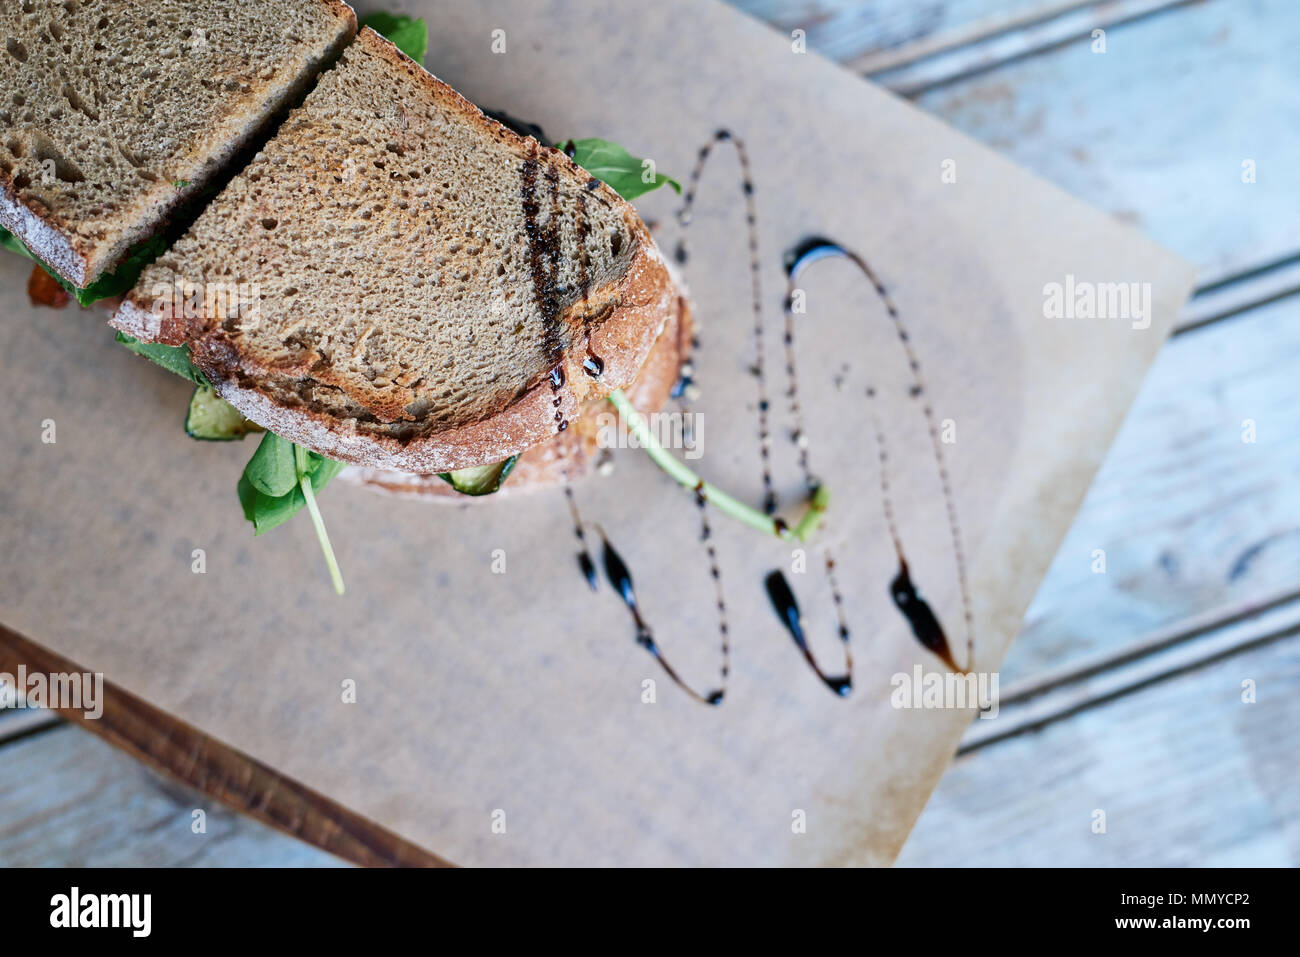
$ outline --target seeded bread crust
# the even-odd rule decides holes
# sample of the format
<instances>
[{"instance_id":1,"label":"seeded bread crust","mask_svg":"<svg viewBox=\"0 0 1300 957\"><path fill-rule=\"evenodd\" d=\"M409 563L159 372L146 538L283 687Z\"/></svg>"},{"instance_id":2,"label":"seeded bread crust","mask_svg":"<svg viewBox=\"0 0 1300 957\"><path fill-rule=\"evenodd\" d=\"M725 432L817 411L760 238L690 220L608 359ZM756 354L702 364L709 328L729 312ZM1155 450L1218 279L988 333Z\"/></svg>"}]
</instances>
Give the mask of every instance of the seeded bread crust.
<instances>
[{"instance_id":1,"label":"seeded bread crust","mask_svg":"<svg viewBox=\"0 0 1300 957\"><path fill-rule=\"evenodd\" d=\"M193 198L274 115L303 91L324 64L336 57L357 32L355 13L342 0L302 0L298 14L311 20L310 31L283 62L263 65L270 77L246 75L229 51L193 55L212 65L211 82L238 83L235 89L225 86L226 113L189 119L173 133L177 141L170 150L142 150L139 144L117 143L114 125L123 110L139 109L139 97L149 100L147 87L130 91L137 99L129 103L101 93L110 78L97 77L89 64L60 59L59 44L75 33L87 36L124 13L112 4L90 0L53 9L48 22L32 20L42 10L19 0L5 0L0 28L8 32L5 71L16 85L37 54L54 56L54 66L43 62L44 75L9 92L0 107L0 225L22 240L34 254L72 284L84 288L117 266L132 247L156 233L171 213ZM153 0L134 0L127 14L141 22L170 6ZM73 143L58 121L44 122L52 115L74 116L84 143ZM202 31L212 2L193 2L194 11L185 26ZM212 21L224 27L230 13L215 10ZM87 176L98 200L83 198ZM119 55L97 43L104 57ZM100 147L105 155L95 156L82 152ZM52 181L45 175L50 162L56 172ZM50 83L61 83L61 95Z\"/></svg>"},{"instance_id":2,"label":"seeded bread crust","mask_svg":"<svg viewBox=\"0 0 1300 957\"><path fill-rule=\"evenodd\" d=\"M351 466L339 474L343 480L396 496L451 505L488 501L499 495L524 494L542 488L554 487L578 481L593 472L600 455L598 414L613 410L601 400L590 400L572 427L521 454L509 477L498 492L488 496L466 496L436 475L425 475ZM625 391L633 405L645 415L663 408L679 378L682 365L689 357L694 329L690 302L685 290L680 290L674 311L636 379Z\"/></svg>"},{"instance_id":3,"label":"seeded bread crust","mask_svg":"<svg viewBox=\"0 0 1300 957\"><path fill-rule=\"evenodd\" d=\"M409 389L399 401L368 391L353 370L310 349L288 356L244 348L243 332L214 316L184 316L181 309L155 308L149 290L180 277L200 279L228 268L211 264L213 243L253 253L263 275L276 265L277 247L250 235L246 242L231 221L251 206L250 169L271 162L261 155L212 203L183 240L147 271L113 319L113 325L138 339L190 346L195 364L211 379L218 393L251 420L322 455L356 465L418 473L449 471L495 462L535 446L558 432L560 423L575 420L583 404L633 382L674 309L676 293L662 256L633 208L562 154L502 127L372 31L365 29L263 153L292 163L291 150L310 153L314 141L283 140L288 129L323 129L316 115L335 98L344 102L359 80L379 74L372 58L383 60L383 83L391 76L402 129L384 135L404 137L407 120L414 126L433 113L477 137L483 155L507 154L511 177L533 164L551 189L579 195L619 234L612 252L580 256L597 279L580 298L573 282L551 284L567 298L547 321L553 322L563 349L541 361L539 335L519 343L515 353L494 364L517 376L523 385L503 394L469 396L476 408L473 421L449 421L436 406L423 415L412 411ZM411 251L410 241L387 241L376 225L361 265L368 273ZM328 298L340 315L327 317L323 336L349 334L348 324L360 321L345 298ZM481 354L431 355L428 345L421 359L482 364ZM574 252L547 251L557 259L556 271L574 270ZM594 378L582 370L589 354L604 362L601 374ZM420 156L421 141L405 144L396 156ZM277 299L263 296L263 313L277 309ZM539 287L535 261L528 297ZM517 185L510 190L512 204L523 202ZM272 165L251 175L274 178ZM431 245L428 258L446 251ZM286 311L272 321L297 318ZM321 230L339 228L322 221Z\"/></svg>"}]
</instances>

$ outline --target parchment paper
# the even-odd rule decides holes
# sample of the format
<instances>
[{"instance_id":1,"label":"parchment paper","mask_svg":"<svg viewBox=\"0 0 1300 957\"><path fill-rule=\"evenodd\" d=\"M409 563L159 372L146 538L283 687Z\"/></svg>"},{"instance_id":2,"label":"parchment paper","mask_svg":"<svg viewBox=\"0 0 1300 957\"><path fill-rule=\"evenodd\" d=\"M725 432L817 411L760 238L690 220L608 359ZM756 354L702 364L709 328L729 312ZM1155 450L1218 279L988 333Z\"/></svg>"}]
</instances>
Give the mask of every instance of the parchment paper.
<instances>
[{"instance_id":1,"label":"parchment paper","mask_svg":"<svg viewBox=\"0 0 1300 957\"><path fill-rule=\"evenodd\" d=\"M813 468L834 496L828 524L798 575L792 549L711 512L732 636L732 674L726 704L710 709L682 695L635 642L629 614L606 583L593 595L579 574L564 496L556 491L449 509L397 501L337 481L320 496L349 591L334 597L306 514L255 542L234 490L253 443L196 443L182 433L187 385L116 346L101 314L34 309L25 302L25 262L0 258L0 619L28 636L432 850L462 864L883 864L893 859L973 714L968 710L899 710L889 705L892 674L943 666L919 645L887 594L897 566L882 513L876 422L887 443L894 501L913 577L963 656L965 633L955 559L922 403L956 428L944 450L969 574L977 669L995 669L1192 278L1184 263L890 96L722 5L674 0L661 3L409 3L433 25L427 66L477 102L541 123L552 137L609 137L684 180L700 146L722 125L744 137L752 154L764 300L775 484L785 503L796 501L801 484L783 390L781 253L810 232L833 237L865 254L896 301L924 370L926 396L916 400L891 322L869 286L843 260L818 263L806 273L807 314L799 317L798 375ZM745 223L734 156L720 148L701 181L687 276L697 304L704 475L756 503L761 499ZM617 452L614 473L575 488L585 518L602 525L631 568L645 612L672 663L699 687L716 682L719 646L713 592L692 497L631 450ZM815 678L767 602L762 576L782 567L804 607L814 653L834 672L841 654L821 563L822 548L833 550L852 634L855 691L840 700ZM1044 284L1082 281L1151 283L1154 321L1144 330L1123 319L1046 319ZM639 204L667 251L675 246L674 196L660 191ZM43 420L57 422L57 443L41 443ZM191 572L193 549L206 550L206 574ZM505 30L506 53L492 53L493 30ZM656 703L643 703L644 680L656 680ZM342 683L352 680L357 702L343 703Z\"/></svg>"}]
</instances>

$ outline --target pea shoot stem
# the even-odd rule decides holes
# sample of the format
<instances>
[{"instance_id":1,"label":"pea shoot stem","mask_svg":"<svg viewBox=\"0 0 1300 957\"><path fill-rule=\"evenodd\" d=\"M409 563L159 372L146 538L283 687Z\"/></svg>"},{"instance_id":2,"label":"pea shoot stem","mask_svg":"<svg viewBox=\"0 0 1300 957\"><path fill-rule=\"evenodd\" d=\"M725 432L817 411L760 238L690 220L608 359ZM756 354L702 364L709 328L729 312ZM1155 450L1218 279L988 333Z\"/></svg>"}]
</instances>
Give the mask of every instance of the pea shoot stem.
<instances>
[{"instance_id":1,"label":"pea shoot stem","mask_svg":"<svg viewBox=\"0 0 1300 957\"><path fill-rule=\"evenodd\" d=\"M344 583L314 493L308 467L307 450L295 444L294 449L296 469L300 486L324 555L335 591L340 595L344 595Z\"/></svg>"},{"instance_id":2,"label":"pea shoot stem","mask_svg":"<svg viewBox=\"0 0 1300 957\"><path fill-rule=\"evenodd\" d=\"M785 541L807 542L817 530L830 501L829 490L824 486L817 487L800 519L792 526L745 503L701 478L680 460L659 444L641 413L636 409L621 390L614 390L608 397L626 423L627 427L656 464L679 484L695 491L722 512L762 532L773 535Z\"/></svg>"}]
</instances>

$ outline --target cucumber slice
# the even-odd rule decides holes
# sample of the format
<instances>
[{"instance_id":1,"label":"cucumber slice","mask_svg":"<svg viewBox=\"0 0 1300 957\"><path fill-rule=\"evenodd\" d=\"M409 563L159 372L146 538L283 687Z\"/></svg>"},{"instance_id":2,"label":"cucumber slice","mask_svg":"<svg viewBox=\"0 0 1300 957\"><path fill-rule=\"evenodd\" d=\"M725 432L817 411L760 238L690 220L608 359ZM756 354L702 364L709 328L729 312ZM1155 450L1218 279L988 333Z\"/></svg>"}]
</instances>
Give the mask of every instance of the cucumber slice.
<instances>
[{"instance_id":1,"label":"cucumber slice","mask_svg":"<svg viewBox=\"0 0 1300 957\"><path fill-rule=\"evenodd\" d=\"M261 427L247 419L226 401L220 398L210 386L199 385L195 390L190 401L185 426L187 434L192 438L202 440L226 441L241 439L247 434L264 431Z\"/></svg>"},{"instance_id":2,"label":"cucumber slice","mask_svg":"<svg viewBox=\"0 0 1300 957\"><path fill-rule=\"evenodd\" d=\"M513 456L501 462L444 473L438 473L440 478L452 485L457 491L467 495L478 496L495 493L514 468L518 456Z\"/></svg>"}]
</instances>

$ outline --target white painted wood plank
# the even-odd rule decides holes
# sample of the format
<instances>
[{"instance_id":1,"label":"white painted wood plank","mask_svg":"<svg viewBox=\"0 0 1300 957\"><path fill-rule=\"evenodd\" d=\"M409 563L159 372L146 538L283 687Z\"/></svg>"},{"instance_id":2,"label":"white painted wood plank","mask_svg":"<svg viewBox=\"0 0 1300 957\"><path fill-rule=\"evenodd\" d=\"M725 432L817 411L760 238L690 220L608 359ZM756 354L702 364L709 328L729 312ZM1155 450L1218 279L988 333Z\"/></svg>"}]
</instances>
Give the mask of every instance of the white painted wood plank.
<instances>
[{"instance_id":1,"label":"white painted wood plank","mask_svg":"<svg viewBox=\"0 0 1300 957\"><path fill-rule=\"evenodd\" d=\"M343 866L336 858L151 774L130 758L82 729L66 725L8 743L0 751L4 771L0 776L0 867L40 866ZM206 833L194 834L191 827L195 808L206 811Z\"/></svg>"},{"instance_id":2,"label":"white painted wood plank","mask_svg":"<svg viewBox=\"0 0 1300 957\"><path fill-rule=\"evenodd\" d=\"M58 723L60 719L57 714L43 709L11 707L0 709L0 747L10 740Z\"/></svg>"},{"instance_id":3,"label":"white painted wood plank","mask_svg":"<svg viewBox=\"0 0 1300 957\"><path fill-rule=\"evenodd\" d=\"M1109 30L1176 7L1193 0L1105 0L1101 2L1070 4L1059 10L1037 11L1038 15L1025 18L1013 28L945 43L946 37L935 38L936 42L923 40L906 48L899 57L869 55L846 65L861 69L877 81L906 96L913 96L940 83L946 83L1011 61L1036 55L1072 41L1092 38L1094 30Z\"/></svg>"},{"instance_id":4,"label":"white painted wood plank","mask_svg":"<svg viewBox=\"0 0 1300 957\"><path fill-rule=\"evenodd\" d=\"M1176 337L1163 348L1026 616L1025 626L1002 667L1003 686L1052 670L1062 669L1122 650L1142 636L1211 614L1224 615L1265 602L1300 586L1300 410L1300 297L1292 297ZM1104 553L1104 573L1094 573L1097 551ZM1245 429L1254 422L1254 443Z\"/></svg>"},{"instance_id":5,"label":"white painted wood plank","mask_svg":"<svg viewBox=\"0 0 1300 957\"><path fill-rule=\"evenodd\" d=\"M1205 325L1250 309L1300 293L1300 254L1280 262L1268 264L1250 273L1242 274L1224 283L1202 288L1186 307L1175 326L1179 332Z\"/></svg>"},{"instance_id":6,"label":"white painted wood plank","mask_svg":"<svg viewBox=\"0 0 1300 957\"><path fill-rule=\"evenodd\" d=\"M1079 6L1079 0L855 0L730 0L732 4L788 34L795 29L805 29L809 48L837 61L852 61L853 69L864 70L923 53L935 44L946 46L1014 27L1018 23Z\"/></svg>"},{"instance_id":7,"label":"white painted wood plank","mask_svg":"<svg viewBox=\"0 0 1300 957\"><path fill-rule=\"evenodd\" d=\"M1105 54L1093 53L1089 38L922 94L917 103L1082 198L1132 223L1199 266L1203 285L1293 255L1300 250L1300 190L1294 189L1293 174L1300 162L1300 76L1300 5L1291 0L1209 0L1109 30ZM1255 163L1256 183L1242 183L1243 161Z\"/></svg>"},{"instance_id":8,"label":"white painted wood plank","mask_svg":"<svg viewBox=\"0 0 1300 957\"><path fill-rule=\"evenodd\" d=\"M1008 737L1068 719L1082 711L1141 688L1257 646L1300 633L1300 588L1282 602L1229 621L1210 619L1199 628L1187 629L1182 622L1177 629L1142 637L1108 655L1089 661L1073 660L1061 668L1030 677L1022 683L1000 687L1000 708L973 722L962 742L961 752L971 751Z\"/></svg>"},{"instance_id":9,"label":"white painted wood plank","mask_svg":"<svg viewBox=\"0 0 1300 957\"><path fill-rule=\"evenodd\" d=\"M1291 637L1152 686L1034 733L1017 736L958 758L943 779L901 853L900 866L1300 866L1300 763L1296 759L1296 733L1300 726L1300 637ZM1097 809L1106 812L1106 834L1092 833L1092 816ZM1256 703L1242 702L1242 682L1255 681Z\"/></svg>"}]
</instances>

